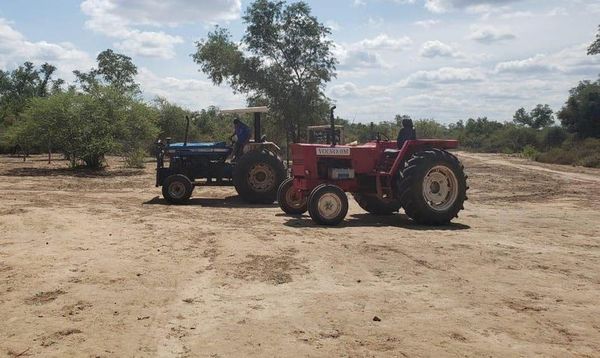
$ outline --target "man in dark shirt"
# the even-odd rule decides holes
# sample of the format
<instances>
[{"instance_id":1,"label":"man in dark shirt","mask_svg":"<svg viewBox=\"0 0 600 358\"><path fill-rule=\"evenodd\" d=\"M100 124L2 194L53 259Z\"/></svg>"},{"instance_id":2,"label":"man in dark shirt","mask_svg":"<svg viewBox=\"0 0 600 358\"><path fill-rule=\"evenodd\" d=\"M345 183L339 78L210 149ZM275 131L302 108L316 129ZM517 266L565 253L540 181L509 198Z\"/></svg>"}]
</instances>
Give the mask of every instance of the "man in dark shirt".
<instances>
[{"instance_id":1,"label":"man in dark shirt","mask_svg":"<svg viewBox=\"0 0 600 358\"><path fill-rule=\"evenodd\" d=\"M236 161L243 153L243 149L245 145L249 142L250 136L250 128L245 124L237 118L233 120L235 131L231 137L236 136L237 140L234 147L233 156L233 161Z\"/></svg>"},{"instance_id":2,"label":"man in dark shirt","mask_svg":"<svg viewBox=\"0 0 600 358\"><path fill-rule=\"evenodd\" d=\"M415 140L416 138L416 132L413 126L413 122L410 118L406 118L402 120L402 124L403 128L399 131L397 139L397 143L398 149L401 149L405 141L410 140Z\"/></svg>"}]
</instances>

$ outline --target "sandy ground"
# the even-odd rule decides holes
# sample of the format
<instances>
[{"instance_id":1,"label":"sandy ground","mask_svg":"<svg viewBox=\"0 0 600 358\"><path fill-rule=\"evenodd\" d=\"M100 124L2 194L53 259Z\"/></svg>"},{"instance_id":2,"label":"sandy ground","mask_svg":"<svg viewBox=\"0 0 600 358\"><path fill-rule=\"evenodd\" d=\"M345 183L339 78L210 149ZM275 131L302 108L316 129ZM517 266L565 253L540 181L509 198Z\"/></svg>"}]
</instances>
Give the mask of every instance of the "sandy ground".
<instances>
[{"instance_id":1,"label":"sandy ground","mask_svg":"<svg viewBox=\"0 0 600 358\"><path fill-rule=\"evenodd\" d=\"M503 156L460 153L471 181L467 207L452 226L431 228L413 225L402 213L382 218L365 214L353 200L345 224L335 228L314 227L309 217L287 217L275 206L247 206L236 199L233 188L197 188L190 206L169 206L159 197L160 191L153 184L153 163L144 170L125 169L113 158L106 173L64 170L64 161L48 165L41 156L23 163L19 158L0 157L0 356L182 357L321 356L329 357L552 356L600 356L600 170L537 164Z\"/></svg>"}]
</instances>

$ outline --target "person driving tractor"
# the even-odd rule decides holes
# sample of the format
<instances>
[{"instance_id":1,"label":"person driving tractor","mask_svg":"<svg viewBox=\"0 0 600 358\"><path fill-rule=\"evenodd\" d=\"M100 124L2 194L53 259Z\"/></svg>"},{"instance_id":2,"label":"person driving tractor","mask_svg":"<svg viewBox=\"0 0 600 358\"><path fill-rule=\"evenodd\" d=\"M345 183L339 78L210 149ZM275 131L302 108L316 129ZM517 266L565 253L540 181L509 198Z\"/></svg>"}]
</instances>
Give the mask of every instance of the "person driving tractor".
<instances>
[{"instance_id":1,"label":"person driving tractor","mask_svg":"<svg viewBox=\"0 0 600 358\"><path fill-rule=\"evenodd\" d=\"M233 120L234 126L234 134L230 137L236 136L237 138L234 148L232 161L236 161L243 153L243 149L245 145L249 142L250 136L250 129L247 125L242 122L237 118Z\"/></svg>"},{"instance_id":2,"label":"person driving tractor","mask_svg":"<svg viewBox=\"0 0 600 358\"><path fill-rule=\"evenodd\" d=\"M405 141L410 140L416 140L416 132L413 126L413 121L409 118L405 118L402 120L402 124L403 128L399 131L397 139L397 145L398 149L401 149L404 144Z\"/></svg>"}]
</instances>

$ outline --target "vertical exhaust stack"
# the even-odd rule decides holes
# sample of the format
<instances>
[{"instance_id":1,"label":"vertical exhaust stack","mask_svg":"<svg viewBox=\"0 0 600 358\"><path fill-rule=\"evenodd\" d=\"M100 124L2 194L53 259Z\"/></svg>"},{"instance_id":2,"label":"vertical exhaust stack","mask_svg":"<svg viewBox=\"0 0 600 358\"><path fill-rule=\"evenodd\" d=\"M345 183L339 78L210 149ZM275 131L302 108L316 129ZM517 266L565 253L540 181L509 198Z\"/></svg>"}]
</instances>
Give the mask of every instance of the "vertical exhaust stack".
<instances>
[{"instance_id":1,"label":"vertical exhaust stack","mask_svg":"<svg viewBox=\"0 0 600 358\"><path fill-rule=\"evenodd\" d=\"M336 108L336 106L333 106L330 111L330 116L331 136L331 146L334 147L336 146L336 137L335 122L334 111Z\"/></svg>"},{"instance_id":2,"label":"vertical exhaust stack","mask_svg":"<svg viewBox=\"0 0 600 358\"><path fill-rule=\"evenodd\" d=\"M189 127L190 123L190 119L188 115L185 116L186 120L186 127L184 141L184 146L187 146L188 136Z\"/></svg>"}]
</instances>

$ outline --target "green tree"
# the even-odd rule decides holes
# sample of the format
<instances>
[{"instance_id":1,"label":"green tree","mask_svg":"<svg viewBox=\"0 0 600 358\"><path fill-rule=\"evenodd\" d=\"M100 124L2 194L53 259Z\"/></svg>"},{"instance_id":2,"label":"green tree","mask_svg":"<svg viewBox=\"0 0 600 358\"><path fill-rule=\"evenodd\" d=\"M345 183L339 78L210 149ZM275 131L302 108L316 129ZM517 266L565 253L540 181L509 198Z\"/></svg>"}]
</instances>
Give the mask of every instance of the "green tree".
<instances>
[{"instance_id":1,"label":"green tree","mask_svg":"<svg viewBox=\"0 0 600 358\"><path fill-rule=\"evenodd\" d=\"M217 28L209 34L207 39L197 42L197 52L192 56L203 72L207 74L215 84L228 83L235 92L244 93L251 98L262 98L270 108L272 116L279 120L280 125L288 131L294 140L298 140L308 124L318 122L324 118L329 107L328 100L323 92L324 87L335 75L335 67L336 61L331 51L332 43L327 37L332 33L312 15L310 7L304 2L286 4L282 1L258 0L250 5L243 18L247 28L241 44L233 42L228 31L222 28Z\"/></svg>"},{"instance_id":2,"label":"green tree","mask_svg":"<svg viewBox=\"0 0 600 358\"><path fill-rule=\"evenodd\" d=\"M595 40L588 48L587 54L590 55L595 55L600 54L600 24L598 28L598 33L596 34L596 38Z\"/></svg>"},{"instance_id":3,"label":"green tree","mask_svg":"<svg viewBox=\"0 0 600 358\"><path fill-rule=\"evenodd\" d=\"M99 86L103 84L111 86L123 93L135 95L140 93L139 85L135 81L135 77L138 73L137 68L130 57L116 53L112 49L108 49L101 52L96 58L98 67L93 69L88 72L73 71L82 89L89 93Z\"/></svg>"},{"instance_id":4,"label":"green tree","mask_svg":"<svg viewBox=\"0 0 600 358\"><path fill-rule=\"evenodd\" d=\"M0 122L13 121L17 120L25 109L28 101L35 97L44 97L50 94L48 89L50 85L55 86L64 82L59 79L53 81L52 77L56 69L56 67L47 63L43 64L40 69L36 69L35 65L31 62L26 62L11 72L0 70Z\"/></svg>"},{"instance_id":5,"label":"green tree","mask_svg":"<svg viewBox=\"0 0 600 358\"><path fill-rule=\"evenodd\" d=\"M83 163L86 167L97 168L101 166L105 155L109 153L122 154L128 158L133 155L137 155L150 144L157 134L156 119L156 112L141 101L125 96L112 86L97 87L93 94L78 93L74 90L54 94L46 98L38 97L32 99L23 115L23 119L9 129L9 137L13 143L26 148L45 146L49 143L67 157L73 166Z\"/></svg>"},{"instance_id":6,"label":"green tree","mask_svg":"<svg viewBox=\"0 0 600 358\"><path fill-rule=\"evenodd\" d=\"M437 122L433 119L421 119L414 122L414 126L417 134L419 138L448 138L448 130L444 125Z\"/></svg>"},{"instance_id":7,"label":"green tree","mask_svg":"<svg viewBox=\"0 0 600 358\"><path fill-rule=\"evenodd\" d=\"M568 99L563 107L558 113L558 117L561 121L561 123L570 133L576 133L578 137L582 138L593 137L600 138L600 80L595 82L585 81L580 82L578 86L570 90Z\"/></svg>"},{"instance_id":8,"label":"green tree","mask_svg":"<svg viewBox=\"0 0 600 358\"><path fill-rule=\"evenodd\" d=\"M550 125L554 122L554 118L552 109L547 105L538 104L537 106L528 113L524 108L521 108L516 111L513 117L513 122L518 125L527 126L536 129L544 128Z\"/></svg>"},{"instance_id":9,"label":"green tree","mask_svg":"<svg viewBox=\"0 0 600 358\"><path fill-rule=\"evenodd\" d=\"M554 117L552 109L547 104L545 105L538 104L530 113L530 117L532 121L531 127L535 129L545 128L550 125L554 122Z\"/></svg>"},{"instance_id":10,"label":"green tree","mask_svg":"<svg viewBox=\"0 0 600 358\"><path fill-rule=\"evenodd\" d=\"M527 126L532 126L533 122L531 117L527 111L523 108L519 108L515 113L513 116L513 121L515 124Z\"/></svg>"}]
</instances>

